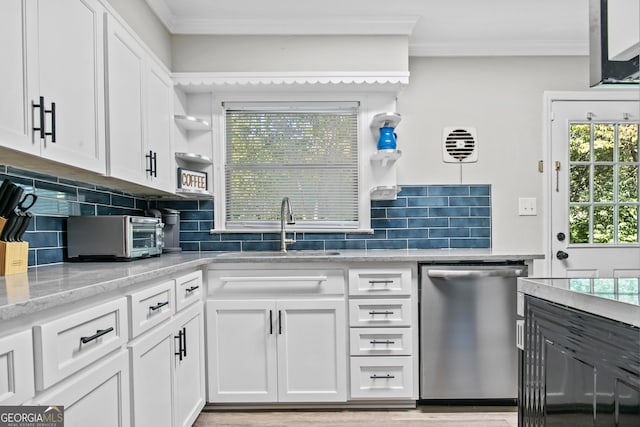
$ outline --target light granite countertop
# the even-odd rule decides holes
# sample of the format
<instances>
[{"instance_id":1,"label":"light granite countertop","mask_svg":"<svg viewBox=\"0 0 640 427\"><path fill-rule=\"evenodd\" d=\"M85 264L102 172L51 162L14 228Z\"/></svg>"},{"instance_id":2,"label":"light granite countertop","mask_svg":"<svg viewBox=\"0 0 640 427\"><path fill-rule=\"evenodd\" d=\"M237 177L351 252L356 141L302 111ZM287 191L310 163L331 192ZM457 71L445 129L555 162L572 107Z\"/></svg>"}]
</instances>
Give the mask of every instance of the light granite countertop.
<instances>
[{"instance_id":1,"label":"light granite countertop","mask_svg":"<svg viewBox=\"0 0 640 427\"><path fill-rule=\"evenodd\" d=\"M184 270L201 268L209 263L247 263L334 262L343 264L361 262L408 262L425 263L434 262L443 263L467 261L524 261L544 258L541 254L502 252L486 249L455 249L435 250L340 250L337 254L333 252L303 251L290 251L286 256L275 252L186 252L179 254L164 254L159 257L125 262L75 262L30 268L27 273L23 273L0 277L0 322L21 316L35 313L68 303L72 303L155 279L164 277Z\"/></svg>"},{"instance_id":2,"label":"light granite countertop","mask_svg":"<svg viewBox=\"0 0 640 427\"><path fill-rule=\"evenodd\" d=\"M638 290L638 284L640 278L602 278L582 279L560 278L518 278L518 285L519 300L518 309L518 314L522 316L524 311L522 295L529 295L555 303L607 318L638 327L640 327L640 310Z\"/></svg>"}]
</instances>

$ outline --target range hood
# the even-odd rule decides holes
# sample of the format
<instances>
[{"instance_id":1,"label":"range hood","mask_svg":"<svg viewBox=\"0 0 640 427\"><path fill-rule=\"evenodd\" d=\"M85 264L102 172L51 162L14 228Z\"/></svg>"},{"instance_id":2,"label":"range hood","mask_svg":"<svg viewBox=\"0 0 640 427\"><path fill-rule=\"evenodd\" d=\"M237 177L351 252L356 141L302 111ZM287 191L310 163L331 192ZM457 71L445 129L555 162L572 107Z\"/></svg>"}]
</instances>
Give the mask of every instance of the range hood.
<instances>
[{"instance_id":1,"label":"range hood","mask_svg":"<svg viewBox=\"0 0 640 427\"><path fill-rule=\"evenodd\" d=\"M615 61L609 59L608 49L609 35L607 18L608 8L608 0L589 0L590 57L590 85L591 87L603 84L613 84L636 85L640 84L640 61L638 55L627 60Z\"/></svg>"}]
</instances>

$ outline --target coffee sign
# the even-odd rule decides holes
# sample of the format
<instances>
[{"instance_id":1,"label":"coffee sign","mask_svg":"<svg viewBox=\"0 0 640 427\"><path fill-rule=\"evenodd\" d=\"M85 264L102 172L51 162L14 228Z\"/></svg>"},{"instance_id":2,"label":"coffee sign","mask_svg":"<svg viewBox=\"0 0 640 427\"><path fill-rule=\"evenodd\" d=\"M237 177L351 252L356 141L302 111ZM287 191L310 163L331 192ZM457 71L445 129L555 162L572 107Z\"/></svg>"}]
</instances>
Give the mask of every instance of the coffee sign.
<instances>
[{"instance_id":1,"label":"coffee sign","mask_svg":"<svg viewBox=\"0 0 640 427\"><path fill-rule=\"evenodd\" d=\"M208 176L207 172L191 170L182 168L178 168L178 189L182 191L197 192L202 193L206 193L208 188Z\"/></svg>"}]
</instances>

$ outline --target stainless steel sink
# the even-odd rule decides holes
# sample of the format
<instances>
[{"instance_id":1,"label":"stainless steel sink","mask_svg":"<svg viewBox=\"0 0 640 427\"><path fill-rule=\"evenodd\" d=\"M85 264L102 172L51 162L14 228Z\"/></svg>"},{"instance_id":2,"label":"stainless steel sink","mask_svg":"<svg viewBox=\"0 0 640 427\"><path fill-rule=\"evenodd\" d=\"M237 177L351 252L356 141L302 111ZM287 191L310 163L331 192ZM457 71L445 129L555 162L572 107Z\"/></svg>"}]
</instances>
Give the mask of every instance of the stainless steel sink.
<instances>
[{"instance_id":1,"label":"stainless steel sink","mask_svg":"<svg viewBox=\"0 0 640 427\"><path fill-rule=\"evenodd\" d=\"M286 252L278 251L258 251L236 252L225 253L217 256L238 257L311 257L334 256L341 254L337 251L311 250L290 250Z\"/></svg>"}]
</instances>

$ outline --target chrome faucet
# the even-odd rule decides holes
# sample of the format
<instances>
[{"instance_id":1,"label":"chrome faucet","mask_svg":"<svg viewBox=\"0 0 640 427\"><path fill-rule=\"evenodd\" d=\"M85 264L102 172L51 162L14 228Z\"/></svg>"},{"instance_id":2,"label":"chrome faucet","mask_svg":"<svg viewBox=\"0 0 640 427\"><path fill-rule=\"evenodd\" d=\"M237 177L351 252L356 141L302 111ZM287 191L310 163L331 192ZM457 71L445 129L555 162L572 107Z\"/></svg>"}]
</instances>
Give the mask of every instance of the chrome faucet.
<instances>
[{"instance_id":1,"label":"chrome faucet","mask_svg":"<svg viewBox=\"0 0 640 427\"><path fill-rule=\"evenodd\" d=\"M281 225L280 234L280 252L287 252L287 244L292 244L296 242L295 239L286 239L285 222L285 215L286 217L286 224L295 224L292 208L288 197L283 197L281 205L281 216L280 221Z\"/></svg>"}]
</instances>

